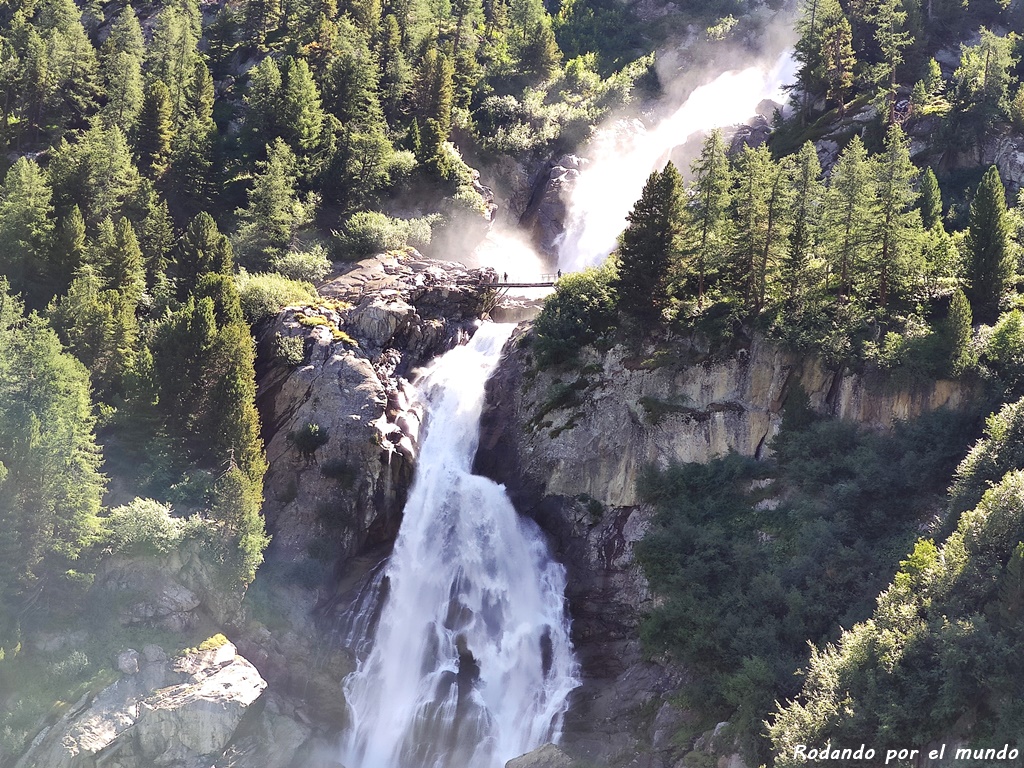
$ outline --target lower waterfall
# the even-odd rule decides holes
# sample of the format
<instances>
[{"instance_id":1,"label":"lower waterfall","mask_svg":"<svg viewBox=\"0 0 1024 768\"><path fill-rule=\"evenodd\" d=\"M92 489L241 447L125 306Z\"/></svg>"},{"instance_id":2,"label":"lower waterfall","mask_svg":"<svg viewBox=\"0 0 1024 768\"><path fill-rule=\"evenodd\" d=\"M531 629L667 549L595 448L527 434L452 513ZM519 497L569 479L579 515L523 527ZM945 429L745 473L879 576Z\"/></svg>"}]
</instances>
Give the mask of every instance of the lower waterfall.
<instances>
[{"instance_id":1,"label":"lower waterfall","mask_svg":"<svg viewBox=\"0 0 1024 768\"><path fill-rule=\"evenodd\" d=\"M566 581L564 568L553 560L541 532L531 520L519 517L502 486L472 472L486 381L515 325L483 324L468 345L457 347L437 360L417 383L428 402L426 434L394 550L375 589L384 601L362 658L343 686L352 722L340 756L346 768L502 768L506 761L557 738L570 693L579 683L564 596Z\"/></svg>"}]
</instances>

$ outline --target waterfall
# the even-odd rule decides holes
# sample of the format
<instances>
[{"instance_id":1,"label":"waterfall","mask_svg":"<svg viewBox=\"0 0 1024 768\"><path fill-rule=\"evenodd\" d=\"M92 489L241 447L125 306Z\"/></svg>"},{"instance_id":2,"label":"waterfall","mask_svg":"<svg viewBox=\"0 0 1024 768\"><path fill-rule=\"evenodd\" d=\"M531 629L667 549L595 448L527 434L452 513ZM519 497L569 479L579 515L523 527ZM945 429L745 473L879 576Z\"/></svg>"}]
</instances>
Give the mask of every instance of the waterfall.
<instances>
[{"instance_id":1,"label":"waterfall","mask_svg":"<svg viewBox=\"0 0 1024 768\"><path fill-rule=\"evenodd\" d=\"M728 71L696 89L676 111L648 131L639 121L618 121L597 131L587 151L589 161L574 184L570 194L565 231L558 246L558 268L564 271L575 271L599 264L615 247L617 237L626 227L626 216L638 198L650 173L665 164L670 151L698 132L739 123L751 117L760 101L769 98L783 102L782 84L792 80L796 66L790 50L768 64L760 64L736 71Z\"/></svg>"},{"instance_id":2,"label":"waterfall","mask_svg":"<svg viewBox=\"0 0 1024 768\"><path fill-rule=\"evenodd\" d=\"M367 652L343 685L352 720L340 757L347 768L501 768L506 761L557 738L570 691L579 684L564 596L566 581L564 568L552 559L542 534L532 521L520 517L501 486L470 471L478 443L484 386L514 325L482 324L468 345L455 348L437 360L417 383L429 402L426 434L394 550L376 586L384 601Z\"/></svg>"}]
</instances>

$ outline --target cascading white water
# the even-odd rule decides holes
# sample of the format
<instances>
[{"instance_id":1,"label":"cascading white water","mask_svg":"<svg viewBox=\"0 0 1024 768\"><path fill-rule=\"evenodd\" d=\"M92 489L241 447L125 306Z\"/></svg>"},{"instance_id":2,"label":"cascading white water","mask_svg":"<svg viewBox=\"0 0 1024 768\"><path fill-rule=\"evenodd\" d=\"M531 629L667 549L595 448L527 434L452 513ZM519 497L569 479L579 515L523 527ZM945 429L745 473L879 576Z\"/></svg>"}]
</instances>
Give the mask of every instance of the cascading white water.
<instances>
[{"instance_id":1,"label":"cascading white water","mask_svg":"<svg viewBox=\"0 0 1024 768\"><path fill-rule=\"evenodd\" d=\"M470 471L478 443L484 386L514 325L482 325L467 346L455 348L437 360L418 383L428 399L427 431L397 541L386 569L387 593L369 652L344 685L352 726L341 751L346 768L500 768L508 760L558 737L569 694L579 683L564 596L566 580L564 568L552 559L537 525L517 514L503 487Z\"/></svg>"},{"instance_id":2,"label":"cascading white water","mask_svg":"<svg viewBox=\"0 0 1024 768\"><path fill-rule=\"evenodd\" d=\"M789 50L770 64L753 66L737 71L728 71L694 90L680 108L649 131L639 121L617 122L597 132L587 152L589 160L571 189L565 232L558 247L558 268L563 271L575 271L599 264L614 249L617 237L626 225L626 216L639 196L650 173L666 163L669 152L700 131L735 124L751 117L760 101L767 98L782 100L781 86L792 80L795 64Z\"/></svg>"}]
</instances>

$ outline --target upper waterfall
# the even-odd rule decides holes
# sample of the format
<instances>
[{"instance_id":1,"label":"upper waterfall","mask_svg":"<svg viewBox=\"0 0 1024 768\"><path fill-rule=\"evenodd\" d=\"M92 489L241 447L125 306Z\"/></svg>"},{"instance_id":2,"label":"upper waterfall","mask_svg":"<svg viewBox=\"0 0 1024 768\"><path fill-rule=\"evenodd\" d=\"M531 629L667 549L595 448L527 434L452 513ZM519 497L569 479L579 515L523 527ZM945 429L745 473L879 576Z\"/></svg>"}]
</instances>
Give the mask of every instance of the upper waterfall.
<instances>
[{"instance_id":1,"label":"upper waterfall","mask_svg":"<svg viewBox=\"0 0 1024 768\"><path fill-rule=\"evenodd\" d=\"M615 248L616 238L626 227L626 216L639 196L650 173L667 162L669 152L698 132L742 122L753 115L759 102L765 99L783 100L782 86L793 79L795 65L791 51L786 51L770 62L724 73L695 89L677 110L649 130L634 120L627 131L619 121L597 131L588 150L589 161L572 187L564 233L558 247L558 268L564 271L574 271L597 265Z\"/></svg>"},{"instance_id":2,"label":"upper waterfall","mask_svg":"<svg viewBox=\"0 0 1024 768\"><path fill-rule=\"evenodd\" d=\"M501 486L470 471L478 443L485 384L514 325L483 324L468 345L455 348L437 360L420 379L419 387L428 399L427 431L397 541L385 571L384 603L369 652L344 685L352 724L341 753L347 768L501 768L506 761L557 738L569 693L579 684L564 596L566 580L564 568L553 560L536 524L519 516Z\"/></svg>"}]
</instances>

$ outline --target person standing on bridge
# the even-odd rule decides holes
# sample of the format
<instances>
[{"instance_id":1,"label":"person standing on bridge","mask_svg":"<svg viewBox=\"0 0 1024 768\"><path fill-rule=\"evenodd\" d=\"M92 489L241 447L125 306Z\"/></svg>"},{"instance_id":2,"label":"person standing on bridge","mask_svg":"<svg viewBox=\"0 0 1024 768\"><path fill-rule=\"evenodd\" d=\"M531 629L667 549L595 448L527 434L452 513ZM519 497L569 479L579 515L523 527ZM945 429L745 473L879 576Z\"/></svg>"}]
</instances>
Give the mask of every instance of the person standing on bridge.
<instances>
[{"instance_id":1,"label":"person standing on bridge","mask_svg":"<svg viewBox=\"0 0 1024 768\"><path fill-rule=\"evenodd\" d=\"M503 282L508 283L508 274L506 271L503 275Z\"/></svg>"},{"instance_id":2,"label":"person standing on bridge","mask_svg":"<svg viewBox=\"0 0 1024 768\"><path fill-rule=\"evenodd\" d=\"M558 270L557 271L557 279L559 279L562 277L562 273L560 269Z\"/></svg>"}]
</instances>

